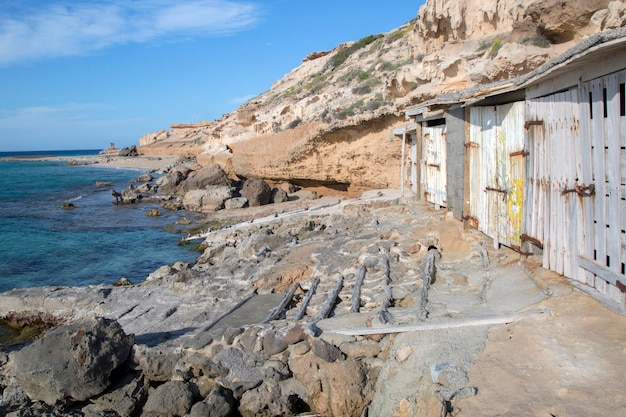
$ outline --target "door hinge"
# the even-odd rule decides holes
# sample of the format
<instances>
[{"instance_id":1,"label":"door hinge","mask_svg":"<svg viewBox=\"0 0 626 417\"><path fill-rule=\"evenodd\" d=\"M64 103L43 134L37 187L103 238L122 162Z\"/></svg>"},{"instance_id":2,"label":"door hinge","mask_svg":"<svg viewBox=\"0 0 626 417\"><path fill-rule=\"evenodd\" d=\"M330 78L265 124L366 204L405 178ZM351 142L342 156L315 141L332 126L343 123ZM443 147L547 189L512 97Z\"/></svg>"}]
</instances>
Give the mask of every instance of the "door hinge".
<instances>
[{"instance_id":1,"label":"door hinge","mask_svg":"<svg viewBox=\"0 0 626 417\"><path fill-rule=\"evenodd\" d=\"M544 121L542 120L529 120L525 122L524 126L526 130L531 126L542 126L544 125Z\"/></svg>"}]
</instances>

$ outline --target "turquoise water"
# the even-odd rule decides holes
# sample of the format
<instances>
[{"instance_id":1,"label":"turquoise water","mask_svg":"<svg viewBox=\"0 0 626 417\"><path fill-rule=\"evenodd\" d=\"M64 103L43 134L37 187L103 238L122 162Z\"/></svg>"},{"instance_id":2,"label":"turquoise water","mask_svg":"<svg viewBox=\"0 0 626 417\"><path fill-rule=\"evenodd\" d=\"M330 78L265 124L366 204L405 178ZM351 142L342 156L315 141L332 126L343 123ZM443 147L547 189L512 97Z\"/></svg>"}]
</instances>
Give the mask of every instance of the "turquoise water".
<instances>
[{"instance_id":1,"label":"turquoise water","mask_svg":"<svg viewBox=\"0 0 626 417\"><path fill-rule=\"evenodd\" d=\"M179 235L166 231L165 227L185 217L192 218L189 213L161 211L161 217L147 217L145 213L159 205L146 203L120 206L113 205L110 188L120 191L143 172L139 170L119 169L94 165L72 166L63 161L38 161L2 160L2 156L14 156L16 153L0 153L0 293L13 288L52 285L80 286L103 283L112 284L123 276L137 283L160 266L173 263L179 260L190 262L196 259L197 253L192 251L190 246L177 246ZM38 155L94 155L97 151L42 152ZM112 187L98 188L95 181L112 182ZM61 209L67 201L78 207L72 210Z\"/></svg>"}]
</instances>

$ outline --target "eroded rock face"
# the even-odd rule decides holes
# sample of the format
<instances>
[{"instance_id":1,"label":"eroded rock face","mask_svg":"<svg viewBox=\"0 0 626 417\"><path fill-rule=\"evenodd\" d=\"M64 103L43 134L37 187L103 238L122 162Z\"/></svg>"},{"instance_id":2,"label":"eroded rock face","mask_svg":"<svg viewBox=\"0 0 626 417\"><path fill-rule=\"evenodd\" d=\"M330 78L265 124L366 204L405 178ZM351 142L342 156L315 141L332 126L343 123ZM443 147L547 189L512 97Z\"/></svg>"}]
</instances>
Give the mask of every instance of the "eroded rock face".
<instances>
[{"instance_id":1,"label":"eroded rock face","mask_svg":"<svg viewBox=\"0 0 626 417\"><path fill-rule=\"evenodd\" d=\"M45 402L50 405L71 400L83 401L102 392L110 385L110 374L128 358L134 339L132 335L127 335L116 321L103 318L89 318L72 324L61 326L47 332L43 337L11 355L12 374L31 399Z\"/></svg>"}]
</instances>

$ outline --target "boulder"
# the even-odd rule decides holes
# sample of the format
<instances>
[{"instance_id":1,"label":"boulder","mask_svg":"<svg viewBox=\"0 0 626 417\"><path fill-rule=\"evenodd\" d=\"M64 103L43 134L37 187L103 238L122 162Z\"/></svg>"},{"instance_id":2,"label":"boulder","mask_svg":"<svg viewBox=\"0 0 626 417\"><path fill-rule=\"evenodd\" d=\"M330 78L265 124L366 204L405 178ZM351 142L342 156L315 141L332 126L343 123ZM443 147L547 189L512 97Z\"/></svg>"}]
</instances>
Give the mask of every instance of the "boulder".
<instances>
[{"instance_id":1,"label":"boulder","mask_svg":"<svg viewBox=\"0 0 626 417\"><path fill-rule=\"evenodd\" d=\"M229 199L224 202L224 208L227 209L234 209L243 208L247 206L248 202L246 198L242 197L232 197L234 198Z\"/></svg>"},{"instance_id":2,"label":"boulder","mask_svg":"<svg viewBox=\"0 0 626 417\"><path fill-rule=\"evenodd\" d=\"M274 203L278 203L287 202L288 200L288 196L287 192L279 188L273 188L271 194L271 202Z\"/></svg>"},{"instance_id":3,"label":"boulder","mask_svg":"<svg viewBox=\"0 0 626 417\"><path fill-rule=\"evenodd\" d=\"M47 332L43 337L11 355L10 365L12 369L12 374L31 399L52 405L70 400L84 401L103 392L110 384L111 373L127 360L134 341L133 335L126 335L117 321L104 318L89 318L67 325L61 326Z\"/></svg>"},{"instance_id":4,"label":"boulder","mask_svg":"<svg viewBox=\"0 0 626 417\"><path fill-rule=\"evenodd\" d=\"M238 410L242 417L263 417L286 416L292 416L298 413L298 407L302 401L298 401L292 396L283 396L280 386L275 381L267 381L260 386L244 393L240 401Z\"/></svg>"},{"instance_id":5,"label":"boulder","mask_svg":"<svg viewBox=\"0 0 626 417\"><path fill-rule=\"evenodd\" d=\"M90 399L94 407L97 411L108 412L106 411L114 412L121 416L131 416L147 398L148 390L148 384L144 376L137 376L132 373L125 375L117 384L109 389L103 394L95 398Z\"/></svg>"},{"instance_id":6,"label":"boulder","mask_svg":"<svg viewBox=\"0 0 626 417\"><path fill-rule=\"evenodd\" d=\"M126 157L133 157L138 156L138 152L135 144L130 147L126 147L121 150L120 149L119 156Z\"/></svg>"},{"instance_id":7,"label":"boulder","mask_svg":"<svg viewBox=\"0 0 626 417\"><path fill-rule=\"evenodd\" d=\"M148 416L184 416L191 410L193 403L193 395L188 383L181 381L169 381L157 387L149 396L143 408L143 415Z\"/></svg>"},{"instance_id":8,"label":"boulder","mask_svg":"<svg viewBox=\"0 0 626 417\"><path fill-rule=\"evenodd\" d=\"M230 186L212 186L204 190L198 189L188 191L183 198L183 206L187 211L202 212L208 212L222 209L226 200L232 198L233 190Z\"/></svg>"},{"instance_id":9,"label":"boulder","mask_svg":"<svg viewBox=\"0 0 626 417\"><path fill-rule=\"evenodd\" d=\"M183 194L191 190L206 189L207 187L218 186L230 187L233 184L219 164L210 164L212 165L205 166L195 171L191 171L187 176L186 180L181 183L179 187L179 192Z\"/></svg>"},{"instance_id":10,"label":"boulder","mask_svg":"<svg viewBox=\"0 0 626 417\"><path fill-rule=\"evenodd\" d=\"M365 408L371 401L374 392L373 383L368 377L366 366L360 361L348 360L329 363L310 352L303 356L292 356L289 360L289 366L294 376L305 388L307 392L307 398L303 398L310 406L312 411L321 415L336 416L360 416Z\"/></svg>"},{"instance_id":11,"label":"boulder","mask_svg":"<svg viewBox=\"0 0 626 417\"><path fill-rule=\"evenodd\" d=\"M262 362L261 354L248 354L237 348L230 347L225 349L216 355L212 360L230 371L226 377L215 379L219 384L231 390L235 398L241 398L244 392L257 387L263 382L264 376L262 370L255 365Z\"/></svg>"},{"instance_id":12,"label":"boulder","mask_svg":"<svg viewBox=\"0 0 626 417\"><path fill-rule=\"evenodd\" d=\"M147 173L140 175L137 179L138 182L149 182L153 180L154 178L150 173Z\"/></svg>"},{"instance_id":13,"label":"boulder","mask_svg":"<svg viewBox=\"0 0 626 417\"><path fill-rule=\"evenodd\" d=\"M315 338L311 344L311 351L318 357L323 360L327 362L333 362L344 359L344 356L340 349L325 341L321 339Z\"/></svg>"},{"instance_id":14,"label":"boulder","mask_svg":"<svg viewBox=\"0 0 626 417\"><path fill-rule=\"evenodd\" d=\"M293 199L298 200L314 200L319 198L318 194L314 191L302 190L300 190L290 195Z\"/></svg>"},{"instance_id":15,"label":"boulder","mask_svg":"<svg viewBox=\"0 0 626 417\"><path fill-rule=\"evenodd\" d=\"M132 369L142 371L145 376L151 381L169 381L173 376L175 367L182 355L178 353L151 349L144 345L137 344L133 347L129 365Z\"/></svg>"},{"instance_id":16,"label":"boulder","mask_svg":"<svg viewBox=\"0 0 626 417\"><path fill-rule=\"evenodd\" d=\"M156 181L156 185L160 187L162 192L166 194L173 194L177 193L178 187L187 177L189 169L185 167L175 167L170 170L166 176L161 177Z\"/></svg>"},{"instance_id":17,"label":"boulder","mask_svg":"<svg viewBox=\"0 0 626 417\"><path fill-rule=\"evenodd\" d=\"M204 400L204 401L196 403L192 408L189 414L189 417L204 417L208 416L215 417L230 417L235 410L235 401L230 391L218 385L217 385Z\"/></svg>"},{"instance_id":18,"label":"boulder","mask_svg":"<svg viewBox=\"0 0 626 417\"><path fill-rule=\"evenodd\" d=\"M242 197L246 198L250 207L265 205L270 203L271 199L271 194L272 192L270 186L264 180L260 179L247 179L244 183L242 188L240 192Z\"/></svg>"}]
</instances>

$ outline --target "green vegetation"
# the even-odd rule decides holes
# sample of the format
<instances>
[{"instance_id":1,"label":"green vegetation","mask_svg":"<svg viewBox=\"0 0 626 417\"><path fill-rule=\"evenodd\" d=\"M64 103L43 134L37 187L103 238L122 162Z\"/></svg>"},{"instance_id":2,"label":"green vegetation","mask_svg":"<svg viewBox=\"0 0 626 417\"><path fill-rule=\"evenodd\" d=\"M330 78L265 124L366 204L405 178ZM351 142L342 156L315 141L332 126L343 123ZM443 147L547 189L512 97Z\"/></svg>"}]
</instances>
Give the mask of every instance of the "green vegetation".
<instances>
[{"instance_id":1,"label":"green vegetation","mask_svg":"<svg viewBox=\"0 0 626 417\"><path fill-rule=\"evenodd\" d=\"M498 39L492 43L492 44L487 53L487 56L491 58L497 56L498 52L501 48L503 44L502 40Z\"/></svg>"},{"instance_id":2,"label":"green vegetation","mask_svg":"<svg viewBox=\"0 0 626 417\"><path fill-rule=\"evenodd\" d=\"M531 45L543 48L547 48L550 47L551 43L548 39L540 35L534 35L536 36L525 37L521 42L522 44Z\"/></svg>"},{"instance_id":3,"label":"green vegetation","mask_svg":"<svg viewBox=\"0 0 626 417\"><path fill-rule=\"evenodd\" d=\"M405 37L410 33L412 29L412 25L407 26L407 27L396 30L385 36L385 43L390 44L400 39Z\"/></svg>"},{"instance_id":4,"label":"green vegetation","mask_svg":"<svg viewBox=\"0 0 626 417\"><path fill-rule=\"evenodd\" d=\"M477 52L481 52L487 50L487 56L490 58L497 56L498 52L503 45L503 41L501 39L497 39L491 42L489 41L482 41L477 49Z\"/></svg>"},{"instance_id":5,"label":"green vegetation","mask_svg":"<svg viewBox=\"0 0 626 417\"><path fill-rule=\"evenodd\" d=\"M380 66L380 70L383 72L389 72L394 71L399 68L404 66L412 64L415 60L411 57L401 61L393 62L383 60Z\"/></svg>"},{"instance_id":6,"label":"green vegetation","mask_svg":"<svg viewBox=\"0 0 626 417\"><path fill-rule=\"evenodd\" d=\"M205 143L205 139L200 136L194 138L193 143L197 145L201 145Z\"/></svg>"},{"instance_id":7,"label":"green vegetation","mask_svg":"<svg viewBox=\"0 0 626 417\"><path fill-rule=\"evenodd\" d=\"M362 73L362 70L358 68L355 68L338 77L337 81L340 85L344 85L349 83L356 78Z\"/></svg>"},{"instance_id":8,"label":"green vegetation","mask_svg":"<svg viewBox=\"0 0 626 417\"><path fill-rule=\"evenodd\" d=\"M352 88L351 92L355 95L363 95L367 94L371 92L371 88L369 85L365 84L364 85L360 85L356 87Z\"/></svg>"},{"instance_id":9,"label":"green vegetation","mask_svg":"<svg viewBox=\"0 0 626 417\"><path fill-rule=\"evenodd\" d=\"M318 74L313 76L311 81L304 85L304 89L308 90L311 94L316 94L324 88L328 83L328 75L324 74Z\"/></svg>"},{"instance_id":10,"label":"green vegetation","mask_svg":"<svg viewBox=\"0 0 626 417\"><path fill-rule=\"evenodd\" d=\"M330 59L328 64L331 69L335 69L342 64L354 53L360 49L370 44L385 35L370 35L363 38L346 48L338 52Z\"/></svg>"}]
</instances>

